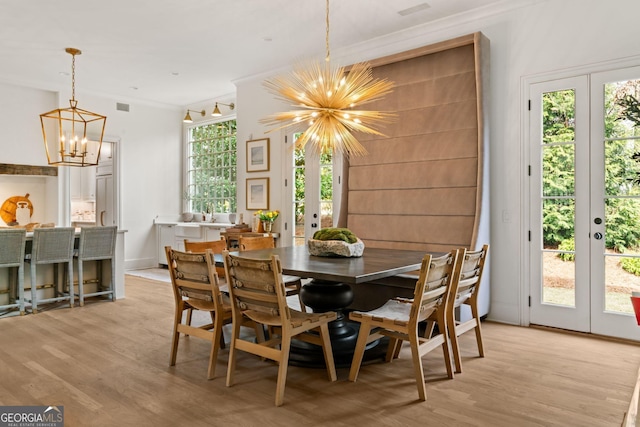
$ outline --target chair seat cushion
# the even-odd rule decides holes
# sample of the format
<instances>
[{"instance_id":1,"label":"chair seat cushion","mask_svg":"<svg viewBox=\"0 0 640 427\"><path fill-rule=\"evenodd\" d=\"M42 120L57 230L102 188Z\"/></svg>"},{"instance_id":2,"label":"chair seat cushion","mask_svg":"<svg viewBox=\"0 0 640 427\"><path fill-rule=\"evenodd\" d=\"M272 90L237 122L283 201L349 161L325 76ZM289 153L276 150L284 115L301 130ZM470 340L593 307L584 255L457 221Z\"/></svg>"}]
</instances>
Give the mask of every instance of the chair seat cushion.
<instances>
[{"instance_id":1,"label":"chair seat cushion","mask_svg":"<svg viewBox=\"0 0 640 427\"><path fill-rule=\"evenodd\" d=\"M375 321L384 322L382 321L391 322L394 324L408 324L412 305L409 300L402 301L393 299L387 301L384 305L372 311L364 312L355 311L350 313L350 319L368 317L373 319Z\"/></svg>"},{"instance_id":2,"label":"chair seat cushion","mask_svg":"<svg viewBox=\"0 0 640 427\"><path fill-rule=\"evenodd\" d=\"M314 313L306 313L291 309L290 311L291 319L291 323L294 328L302 325L305 323L314 323L325 320L330 321L335 320L337 316L336 312ZM252 320L256 322L271 326L281 326L280 316L275 314L271 314L263 312L259 312L254 310L247 310L242 313Z\"/></svg>"},{"instance_id":3,"label":"chair seat cushion","mask_svg":"<svg viewBox=\"0 0 640 427\"><path fill-rule=\"evenodd\" d=\"M301 278L297 276L287 275L283 275L283 281L285 284L286 285L297 282L301 282Z\"/></svg>"},{"instance_id":4,"label":"chair seat cushion","mask_svg":"<svg viewBox=\"0 0 640 427\"><path fill-rule=\"evenodd\" d=\"M198 310L207 311L215 311L215 305L213 301L193 298L186 299L186 308L194 308ZM227 294L222 294L222 300L223 310L227 313L231 313L231 303L229 298Z\"/></svg>"}]
</instances>

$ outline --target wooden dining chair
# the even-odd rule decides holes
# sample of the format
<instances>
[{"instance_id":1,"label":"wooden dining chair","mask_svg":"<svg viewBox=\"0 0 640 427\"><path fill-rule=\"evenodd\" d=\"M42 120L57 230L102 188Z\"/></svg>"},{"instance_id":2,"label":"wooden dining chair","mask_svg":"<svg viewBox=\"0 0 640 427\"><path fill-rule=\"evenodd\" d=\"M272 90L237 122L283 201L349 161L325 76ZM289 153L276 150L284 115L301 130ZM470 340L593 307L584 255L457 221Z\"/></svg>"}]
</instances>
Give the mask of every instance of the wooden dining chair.
<instances>
[{"instance_id":1,"label":"wooden dining chair","mask_svg":"<svg viewBox=\"0 0 640 427\"><path fill-rule=\"evenodd\" d=\"M166 245L165 250L174 294L175 308L172 343L170 359L170 366L175 366L180 334L197 337L211 342L211 347L207 379L214 379L218 351L223 341L222 336L222 325L232 322L231 307L228 299L221 292L218 285L218 277L215 271L215 262L213 258L213 253L209 248L204 252L184 252L175 250ZM182 322L183 313L188 310L198 310L208 312L213 323L200 326L191 326L190 315L185 323Z\"/></svg>"},{"instance_id":2,"label":"wooden dining chair","mask_svg":"<svg viewBox=\"0 0 640 427\"><path fill-rule=\"evenodd\" d=\"M456 321L452 310L449 321L449 329L452 345L454 360L457 374L462 372L461 359L457 337L471 330L475 331L477 345L480 358L484 356L484 349L481 330L481 322L477 302L479 289L481 284L483 272L489 249L489 245L485 244L480 250L474 251L467 251L462 249L458 255L462 258L460 275L456 297L453 302L454 309L465 305L469 307L471 312L471 318L465 322Z\"/></svg>"},{"instance_id":3,"label":"wooden dining chair","mask_svg":"<svg viewBox=\"0 0 640 427\"><path fill-rule=\"evenodd\" d=\"M443 350L448 378L453 378L453 371L445 308L450 307L449 300L454 294L460 267L457 249L448 254L438 257L433 257L428 254L423 258L419 276L415 287L413 299L395 298L389 300L380 308L367 312L354 311L349 314L349 319L360 323L360 329L349 374L349 381L356 381L365 349L367 344L384 336L389 337L389 345L385 361L390 362L399 355L401 345L404 340L409 342L413 361L414 373L420 400L426 400L426 391L421 356L439 347ZM419 336L418 323L427 319L437 312L437 323L440 334L426 338Z\"/></svg>"},{"instance_id":4,"label":"wooden dining chair","mask_svg":"<svg viewBox=\"0 0 640 427\"><path fill-rule=\"evenodd\" d=\"M238 237L238 249L241 251L245 251L276 248L275 239L272 235L267 236L255 236L251 237L241 236ZM283 275L283 279L285 284L286 296L297 295L299 302L301 311L306 313L306 307L302 301L300 292L302 287L302 280L299 276Z\"/></svg>"},{"instance_id":5,"label":"wooden dining chair","mask_svg":"<svg viewBox=\"0 0 640 427\"><path fill-rule=\"evenodd\" d=\"M223 236L220 240L206 241L191 241L185 238L184 243L185 251L190 252L204 252L208 249L211 249L213 253L221 255L223 250L227 248L227 244L226 240ZM221 283L221 287L225 293L226 284L226 278L225 274L224 267L220 266L216 266L215 269L218 275L220 280L225 282L225 283Z\"/></svg>"},{"instance_id":6,"label":"wooden dining chair","mask_svg":"<svg viewBox=\"0 0 640 427\"><path fill-rule=\"evenodd\" d=\"M258 260L232 255L224 251L224 263L229 281L233 318L226 386L231 386L234 380L237 352L242 351L275 361L279 365L276 390L275 405L280 407L283 403L291 342L293 337L322 347L327 371L331 381L337 381L336 373L329 334L328 323L337 317L335 312L317 313L304 313L290 308L287 304L281 264L278 256L273 254L269 260ZM273 332L267 341L261 342L248 341L240 338L240 325L244 317L266 326Z\"/></svg>"}]
</instances>

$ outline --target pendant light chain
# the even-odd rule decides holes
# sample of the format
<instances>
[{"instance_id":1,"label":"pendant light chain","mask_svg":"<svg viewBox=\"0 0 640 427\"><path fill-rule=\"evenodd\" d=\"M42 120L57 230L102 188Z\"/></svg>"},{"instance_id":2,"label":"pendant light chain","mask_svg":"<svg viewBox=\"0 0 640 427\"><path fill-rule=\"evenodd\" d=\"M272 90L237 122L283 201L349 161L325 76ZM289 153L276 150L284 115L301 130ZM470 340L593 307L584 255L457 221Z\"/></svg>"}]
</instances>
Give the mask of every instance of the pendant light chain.
<instances>
[{"instance_id":1,"label":"pendant light chain","mask_svg":"<svg viewBox=\"0 0 640 427\"><path fill-rule=\"evenodd\" d=\"M325 61L328 62L330 61L330 57L329 38L329 0L326 0L326 56Z\"/></svg>"},{"instance_id":2,"label":"pendant light chain","mask_svg":"<svg viewBox=\"0 0 640 427\"><path fill-rule=\"evenodd\" d=\"M75 54L72 54L72 100L75 100Z\"/></svg>"}]
</instances>

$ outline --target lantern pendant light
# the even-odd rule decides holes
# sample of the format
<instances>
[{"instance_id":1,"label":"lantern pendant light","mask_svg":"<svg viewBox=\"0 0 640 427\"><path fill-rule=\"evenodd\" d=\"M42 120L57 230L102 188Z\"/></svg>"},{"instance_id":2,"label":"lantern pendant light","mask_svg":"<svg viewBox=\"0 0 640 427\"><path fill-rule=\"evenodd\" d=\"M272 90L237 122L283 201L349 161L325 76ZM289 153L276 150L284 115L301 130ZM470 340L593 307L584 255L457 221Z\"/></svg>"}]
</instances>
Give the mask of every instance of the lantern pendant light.
<instances>
[{"instance_id":1,"label":"lantern pendant light","mask_svg":"<svg viewBox=\"0 0 640 427\"><path fill-rule=\"evenodd\" d=\"M69 101L70 107L56 109L40 115L42 129L47 159L50 165L82 166L94 166L98 164L104 133L106 121L106 116L78 108L75 96L75 57L81 54L80 50L73 48L65 48L66 52L72 55L72 96Z\"/></svg>"}]
</instances>

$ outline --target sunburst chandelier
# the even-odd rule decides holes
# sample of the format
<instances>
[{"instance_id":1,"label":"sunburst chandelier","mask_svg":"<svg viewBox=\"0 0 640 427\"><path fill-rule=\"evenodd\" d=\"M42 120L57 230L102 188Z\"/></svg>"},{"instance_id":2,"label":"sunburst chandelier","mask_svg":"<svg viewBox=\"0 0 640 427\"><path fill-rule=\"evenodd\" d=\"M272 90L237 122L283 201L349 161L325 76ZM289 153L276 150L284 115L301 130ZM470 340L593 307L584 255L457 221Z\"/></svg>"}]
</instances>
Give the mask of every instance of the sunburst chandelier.
<instances>
[{"instance_id":1,"label":"sunburst chandelier","mask_svg":"<svg viewBox=\"0 0 640 427\"><path fill-rule=\"evenodd\" d=\"M340 66L332 68L330 62L329 35L329 0L326 0L326 55L324 64L312 61L296 64L291 74L266 80L264 84L267 90L283 101L290 102L299 109L275 114L260 121L270 126L281 125L267 132L290 127L301 130L306 128L296 141L296 147L305 148L309 143L313 151L319 154L334 154L339 153L349 156L358 156L367 154L366 150L352 133L353 131L384 136L375 126L391 120L396 114L386 112L359 110L354 108L381 98L392 91L393 83L385 79L374 79L371 67L365 62L356 64L348 69Z\"/></svg>"}]
</instances>

